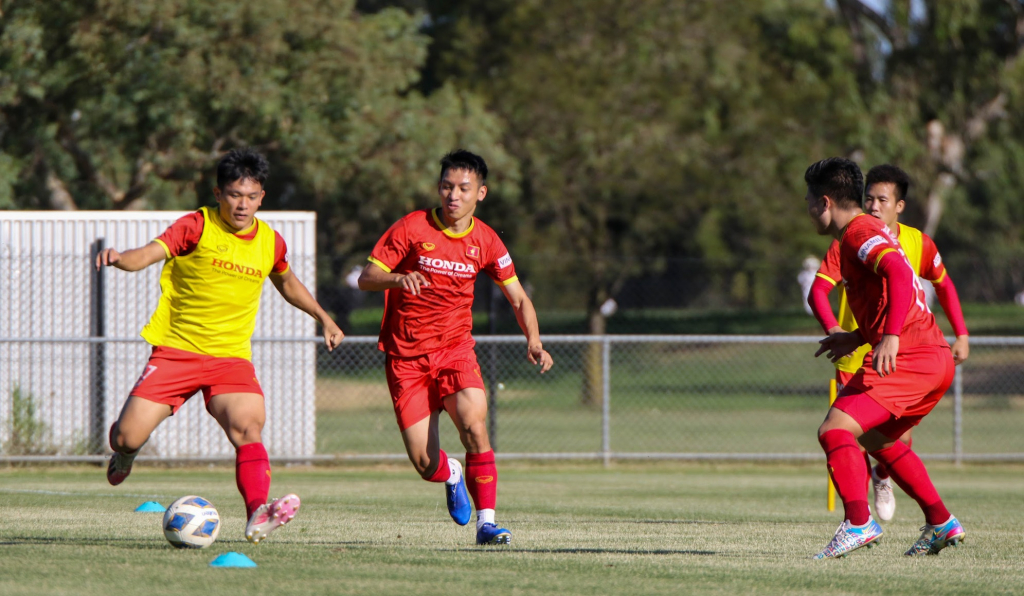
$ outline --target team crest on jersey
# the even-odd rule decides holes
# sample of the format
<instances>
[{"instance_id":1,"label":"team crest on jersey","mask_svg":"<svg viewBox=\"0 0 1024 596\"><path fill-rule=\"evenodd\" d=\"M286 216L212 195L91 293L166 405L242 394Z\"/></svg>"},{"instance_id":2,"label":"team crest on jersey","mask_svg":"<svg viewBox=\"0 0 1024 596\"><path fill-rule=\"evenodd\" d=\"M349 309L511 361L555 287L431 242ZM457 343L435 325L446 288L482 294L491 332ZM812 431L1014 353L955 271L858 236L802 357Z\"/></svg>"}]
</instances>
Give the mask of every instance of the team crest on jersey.
<instances>
[{"instance_id":1,"label":"team crest on jersey","mask_svg":"<svg viewBox=\"0 0 1024 596\"><path fill-rule=\"evenodd\" d=\"M217 245L217 250L221 253L226 253L228 250L228 246L223 244Z\"/></svg>"},{"instance_id":2,"label":"team crest on jersey","mask_svg":"<svg viewBox=\"0 0 1024 596\"><path fill-rule=\"evenodd\" d=\"M421 244L422 248L426 251L432 251L435 247L434 243L425 242Z\"/></svg>"},{"instance_id":3,"label":"team crest on jersey","mask_svg":"<svg viewBox=\"0 0 1024 596\"><path fill-rule=\"evenodd\" d=\"M480 256L480 247L469 245L471 246L467 246L467 250L466 253L468 257L478 259Z\"/></svg>"}]
</instances>

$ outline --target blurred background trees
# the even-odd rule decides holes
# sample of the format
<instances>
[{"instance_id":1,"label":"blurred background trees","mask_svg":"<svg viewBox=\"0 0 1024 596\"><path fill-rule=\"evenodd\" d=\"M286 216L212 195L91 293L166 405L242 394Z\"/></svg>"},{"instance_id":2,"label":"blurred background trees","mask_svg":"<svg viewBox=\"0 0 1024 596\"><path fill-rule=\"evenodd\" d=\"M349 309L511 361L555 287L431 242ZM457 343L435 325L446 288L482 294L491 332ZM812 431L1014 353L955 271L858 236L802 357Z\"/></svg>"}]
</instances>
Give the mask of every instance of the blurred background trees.
<instances>
[{"instance_id":1,"label":"blurred background trees","mask_svg":"<svg viewBox=\"0 0 1024 596\"><path fill-rule=\"evenodd\" d=\"M433 205L437 160L446 150L462 146L485 155L494 173L480 216L503 235L540 308L587 308L581 332L607 329L601 307L614 297L621 306L799 308L796 274L805 255L823 253L827 239L816 237L804 218L802 170L820 157L845 154L866 167L893 161L916 178L906 221L934 234L965 300L1005 301L1024 288L1024 208L1018 194L1024 179L1024 68L1018 58L1024 33L1024 2L1017 0L762 0L724 5L712 0L519 0L207 0L7 0L0 8L0 209L190 209L211 200L212 166L224 150L254 144L271 157L273 173L264 207L318 211L321 297L342 291L345 272L363 262L373 242L391 222L413 208Z\"/></svg>"}]
</instances>

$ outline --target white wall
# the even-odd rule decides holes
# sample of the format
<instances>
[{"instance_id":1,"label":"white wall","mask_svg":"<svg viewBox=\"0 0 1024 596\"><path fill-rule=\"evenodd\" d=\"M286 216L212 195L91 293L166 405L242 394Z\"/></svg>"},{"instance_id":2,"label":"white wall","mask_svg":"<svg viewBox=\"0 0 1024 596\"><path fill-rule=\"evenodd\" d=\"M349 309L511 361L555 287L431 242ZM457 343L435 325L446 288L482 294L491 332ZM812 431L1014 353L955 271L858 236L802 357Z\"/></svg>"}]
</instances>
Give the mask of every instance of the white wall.
<instances>
[{"instance_id":1,"label":"white wall","mask_svg":"<svg viewBox=\"0 0 1024 596\"><path fill-rule=\"evenodd\" d=\"M0 341L0 446L7 445L11 434L12 388L17 384L38 403L37 417L45 426L49 448L63 454L80 451L90 429L94 352L93 344L67 342L67 338L89 338L92 289L91 248L97 238L103 238L106 246L122 250L145 245L185 212L0 212L0 338L66 338L62 341L39 343L13 343ZM271 456L303 457L315 453L315 346L310 343L253 341L253 362L266 396L267 423L262 436ZM111 268L103 268L105 337L135 340L158 302L160 264L134 274ZM172 418L164 422L147 445L143 454L167 457L232 456L234 451L216 422L206 413L199 393ZM110 427L146 362L150 348L142 341L119 341L106 345L101 416L103 429ZM259 216L277 230L287 241L291 268L313 293L315 289L315 213L306 212L261 212ZM287 304L268 280L265 284L254 337L311 337L316 333L313 319Z\"/></svg>"}]
</instances>

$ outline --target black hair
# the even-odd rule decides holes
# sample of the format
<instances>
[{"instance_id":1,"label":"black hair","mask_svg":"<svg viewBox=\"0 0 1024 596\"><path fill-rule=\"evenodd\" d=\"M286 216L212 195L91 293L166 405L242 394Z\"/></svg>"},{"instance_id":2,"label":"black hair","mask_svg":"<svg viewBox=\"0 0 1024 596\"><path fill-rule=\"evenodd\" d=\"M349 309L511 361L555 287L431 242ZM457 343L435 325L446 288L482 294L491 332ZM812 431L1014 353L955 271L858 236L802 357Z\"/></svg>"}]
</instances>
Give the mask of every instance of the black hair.
<instances>
[{"instance_id":1,"label":"black hair","mask_svg":"<svg viewBox=\"0 0 1024 596\"><path fill-rule=\"evenodd\" d=\"M907 195L911 181L909 175L899 167L889 164L884 164L873 167L866 175L865 186L867 188L876 183L893 183L897 192L896 201L906 201Z\"/></svg>"},{"instance_id":2,"label":"black hair","mask_svg":"<svg viewBox=\"0 0 1024 596\"><path fill-rule=\"evenodd\" d=\"M444 177L448 170L464 170L472 172L476 174L481 184L485 184L487 176L488 170L485 160L481 157L469 151L462 149L457 149L446 154L440 161L441 169L439 179Z\"/></svg>"},{"instance_id":3,"label":"black hair","mask_svg":"<svg viewBox=\"0 0 1024 596\"><path fill-rule=\"evenodd\" d=\"M266 158L253 148L233 149L219 161L217 168L217 186L222 189L228 184L239 180L250 179L255 181L264 186L269 174L269 164Z\"/></svg>"},{"instance_id":4,"label":"black hair","mask_svg":"<svg viewBox=\"0 0 1024 596\"><path fill-rule=\"evenodd\" d=\"M835 201L839 206L848 208L861 205L864 188L863 175L857 164L850 160L838 157L832 157L815 163L808 167L804 176L808 189L812 194L819 198L826 195Z\"/></svg>"}]
</instances>

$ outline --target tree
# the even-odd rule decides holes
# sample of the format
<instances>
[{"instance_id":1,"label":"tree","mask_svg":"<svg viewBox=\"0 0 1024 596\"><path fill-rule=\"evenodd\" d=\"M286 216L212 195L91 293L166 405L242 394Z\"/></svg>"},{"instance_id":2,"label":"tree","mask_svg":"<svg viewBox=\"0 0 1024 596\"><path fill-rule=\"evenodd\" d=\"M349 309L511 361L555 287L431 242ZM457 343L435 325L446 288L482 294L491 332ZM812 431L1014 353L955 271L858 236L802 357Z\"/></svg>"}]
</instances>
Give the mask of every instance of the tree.
<instances>
[{"instance_id":1,"label":"tree","mask_svg":"<svg viewBox=\"0 0 1024 596\"><path fill-rule=\"evenodd\" d=\"M0 207L75 209L191 208L209 199L212 165L228 149L246 144L258 147L271 157L272 173L266 207L313 208L321 214L321 253L328 263L340 261L355 247L363 248L404 211L433 200L437 161L446 150L462 145L487 153L500 173L493 184L498 190L518 172L499 143L502 125L472 93L445 84L425 94L415 90L430 39L418 31L423 16L389 8L368 16L356 13L354 0L289 1L179 0L22 0L6 4L0 27ZM515 197L515 187L506 184L506 196Z\"/></svg>"}]
</instances>

